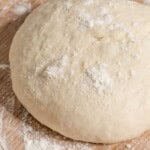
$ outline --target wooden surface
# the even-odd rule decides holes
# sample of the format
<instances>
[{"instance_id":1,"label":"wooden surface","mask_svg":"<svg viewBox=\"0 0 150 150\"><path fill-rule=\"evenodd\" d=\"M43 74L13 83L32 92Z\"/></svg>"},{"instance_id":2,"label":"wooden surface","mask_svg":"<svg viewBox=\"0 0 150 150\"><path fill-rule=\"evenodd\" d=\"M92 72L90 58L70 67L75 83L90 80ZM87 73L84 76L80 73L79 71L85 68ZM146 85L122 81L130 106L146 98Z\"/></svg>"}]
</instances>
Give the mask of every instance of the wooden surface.
<instances>
[{"instance_id":1,"label":"wooden surface","mask_svg":"<svg viewBox=\"0 0 150 150\"><path fill-rule=\"evenodd\" d=\"M39 136L47 136L47 139L55 140L59 142L62 147L62 150L66 149L67 150L72 150L71 145L75 145L73 150L82 150L82 146L87 145L84 143L80 144L80 147L76 146L79 143L68 139L64 139L64 137L56 133L45 127L39 123L30 115L26 111L20 103L16 98L12 90L11 84L10 73L9 67L4 69L0 69L0 146L0 150L24 150L25 148L29 150L26 146L25 136L23 132L23 125L25 124L33 129L38 135L31 132L32 138ZM21 0L12 0L14 3L10 3L11 0L0 1L0 64L9 64L8 56L11 43L13 37L15 33L24 20L26 15L18 17L14 14L12 10L14 5ZM110 145L94 144L88 144L88 147L94 150L130 150L150 150L150 131L142 135L142 136L130 141L117 144ZM32 0L32 6L35 7L39 5L39 4L43 2L42 0ZM9 8L6 12L2 12L2 8L8 4ZM52 150L52 148L46 149L42 148L41 150ZM64 143L65 149L63 146Z\"/></svg>"}]
</instances>

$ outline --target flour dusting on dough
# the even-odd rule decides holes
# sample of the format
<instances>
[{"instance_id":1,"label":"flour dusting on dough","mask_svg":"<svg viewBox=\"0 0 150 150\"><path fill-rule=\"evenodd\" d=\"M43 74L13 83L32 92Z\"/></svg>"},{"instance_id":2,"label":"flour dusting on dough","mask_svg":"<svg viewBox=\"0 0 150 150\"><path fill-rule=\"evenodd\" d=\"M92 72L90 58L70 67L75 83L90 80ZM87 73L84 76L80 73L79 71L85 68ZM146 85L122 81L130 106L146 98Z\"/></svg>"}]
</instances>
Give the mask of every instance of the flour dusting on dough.
<instances>
[{"instance_id":1,"label":"flour dusting on dough","mask_svg":"<svg viewBox=\"0 0 150 150\"><path fill-rule=\"evenodd\" d=\"M87 70L86 73L87 77L90 78L94 87L99 90L100 89L104 89L109 88L111 87L113 82L109 74L106 69L105 65L100 65L93 67Z\"/></svg>"},{"instance_id":2,"label":"flour dusting on dough","mask_svg":"<svg viewBox=\"0 0 150 150\"><path fill-rule=\"evenodd\" d=\"M51 65L48 66L44 72L45 73L47 74L49 78L59 78L57 77L62 78L64 77L64 71L68 61L68 56L66 55L61 58L57 60Z\"/></svg>"},{"instance_id":3,"label":"flour dusting on dough","mask_svg":"<svg viewBox=\"0 0 150 150\"><path fill-rule=\"evenodd\" d=\"M130 73L130 75L132 78L135 77L136 73L134 69L133 71L131 68Z\"/></svg>"},{"instance_id":4,"label":"flour dusting on dough","mask_svg":"<svg viewBox=\"0 0 150 150\"><path fill-rule=\"evenodd\" d=\"M68 0L65 4L66 8L69 9L71 8L73 4L72 3L72 2Z\"/></svg>"},{"instance_id":5,"label":"flour dusting on dough","mask_svg":"<svg viewBox=\"0 0 150 150\"><path fill-rule=\"evenodd\" d=\"M85 5L89 5L93 4L94 0L84 0L84 3Z\"/></svg>"},{"instance_id":6,"label":"flour dusting on dough","mask_svg":"<svg viewBox=\"0 0 150 150\"><path fill-rule=\"evenodd\" d=\"M79 14L80 22L81 25L89 28L93 28L92 27L101 25L106 26L110 24L113 20L113 16L110 14L108 9L104 7L100 7L102 8L99 8L99 17L97 17L93 16L84 10L82 9L83 10L79 10Z\"/></svg>"}]
</instances>

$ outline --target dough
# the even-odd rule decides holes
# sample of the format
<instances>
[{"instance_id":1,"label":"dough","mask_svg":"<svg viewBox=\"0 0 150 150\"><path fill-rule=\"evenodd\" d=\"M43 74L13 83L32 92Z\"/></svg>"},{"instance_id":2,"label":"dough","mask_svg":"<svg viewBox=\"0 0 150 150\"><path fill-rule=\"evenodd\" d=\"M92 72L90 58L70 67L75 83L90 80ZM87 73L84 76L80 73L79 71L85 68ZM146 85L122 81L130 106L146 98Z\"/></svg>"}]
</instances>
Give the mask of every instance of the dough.
<instances>
[{"instance_id":1,"label":"dough","mask_svg":"<svg viewBox=\"0 0 150 150\"><path fill-rule=\"evenodd\" d=\"M62 0L50 0L32 12L21 27L14 37L10 52L11 78L12 76L13 89L20 101L35 118L45 125L65 136L77 140L99 143L112 143L127 140L138 136L150 128L150 8L141 4L125 0L74 0L70 1Z\"/></svg>"}]
</instances>

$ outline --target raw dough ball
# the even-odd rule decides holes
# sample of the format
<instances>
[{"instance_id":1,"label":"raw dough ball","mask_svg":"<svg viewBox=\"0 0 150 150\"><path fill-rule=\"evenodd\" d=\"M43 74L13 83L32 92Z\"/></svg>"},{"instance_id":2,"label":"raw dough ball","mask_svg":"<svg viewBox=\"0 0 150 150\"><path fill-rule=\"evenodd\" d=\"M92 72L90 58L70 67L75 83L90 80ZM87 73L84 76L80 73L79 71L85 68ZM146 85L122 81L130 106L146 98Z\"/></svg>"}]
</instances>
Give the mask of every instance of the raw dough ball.
<instances>
[{"instance_id":1,"label":"raw dough ball","mask_svg":"<svg viewBox=\"0 0 150 150\"><path fill-rule=\"evenodd\" d=\"M73 139L97 143L112 143L130 139L139 135L150 128L150 35L150 11L149 7L133 2L125 0L68 0L50 0L31 13L19 30L14 38L10 53L11 77L12 75L13 88L18 98L21 102L34 117L38 119L41 123L62 134Z\"/></svg>"}]
</instances>

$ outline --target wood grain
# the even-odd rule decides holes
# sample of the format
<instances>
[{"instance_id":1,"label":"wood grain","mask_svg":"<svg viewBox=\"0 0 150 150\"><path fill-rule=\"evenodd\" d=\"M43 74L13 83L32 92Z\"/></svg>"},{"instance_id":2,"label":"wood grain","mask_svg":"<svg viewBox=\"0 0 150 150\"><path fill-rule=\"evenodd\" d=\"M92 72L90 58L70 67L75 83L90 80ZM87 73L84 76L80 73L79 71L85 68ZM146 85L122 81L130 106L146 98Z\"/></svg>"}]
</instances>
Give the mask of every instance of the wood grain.
<instances>
[{"instance_id":1,"label":"wood grain","mask_svg":"<svg viewBox=\"0 0 150 150\"><path fill-rule=\"evenodd\" d=\"M3 120L2 130L0 134L0 139L4 137L6 142L7 148L9 150L21 150L25 149L24 138L24 136L22 132L22 123L24 120L24 115L28 113L26 111L17 99L13 93L11 85L10 72L9 68L7 69L0 69L0 112L4 111L3 112L2 120ZM8 56L9 54L9 49L13 38L15 33L23 22L26 16L26 15L19 17L16 16L12 11L14 4L15 4L20 1L18 0L14 0L13 3L7 4L11 1L7 0L3 0L5 1L0 1L0 11L1 9L0 16L0 64L9 64ZM124 150L128 149L141 150L145 149L146 150L150 150L150 132L147 132L140 137L139 137L130 141L125 142L116 144L109 145L95 144L89 144L89 148L90 147L94 150ZM32 127L35 131L41 132L46 135L55 138L60 141L68 142L69 144L73 144L76 142L69 139L64 139L64 137L52 131L39 123L30 115L26 118L26 124L27 124ZM40 0L31 0L34 9L36 7L44 1ZM2 13L2 8L6 5L10 6L8 10ZM1 144L4 150L5 150L5 145L0 141L0 146ZM126 144L130 144L129 146Z\"/></svg>"}]
</instances>

